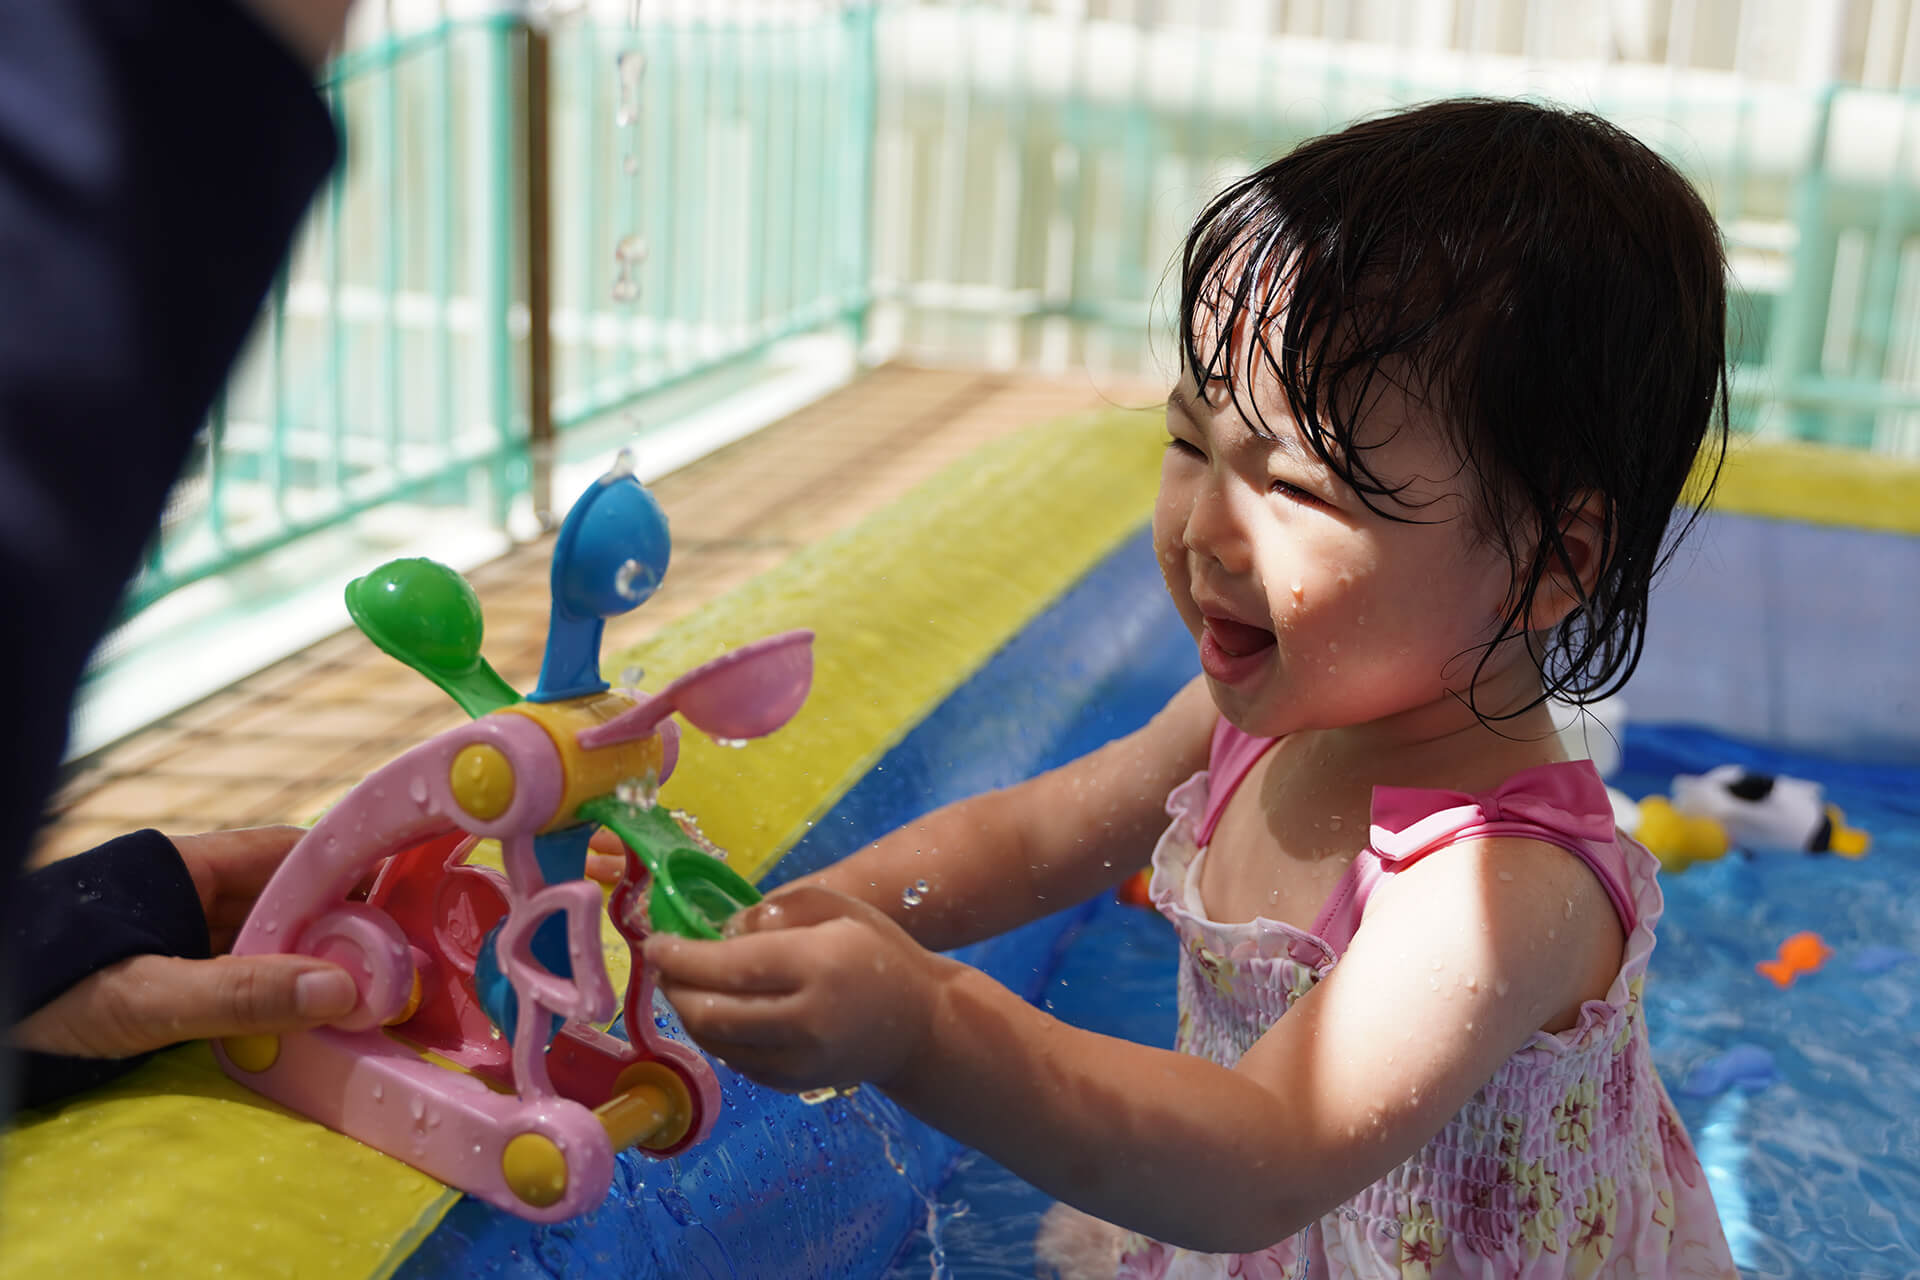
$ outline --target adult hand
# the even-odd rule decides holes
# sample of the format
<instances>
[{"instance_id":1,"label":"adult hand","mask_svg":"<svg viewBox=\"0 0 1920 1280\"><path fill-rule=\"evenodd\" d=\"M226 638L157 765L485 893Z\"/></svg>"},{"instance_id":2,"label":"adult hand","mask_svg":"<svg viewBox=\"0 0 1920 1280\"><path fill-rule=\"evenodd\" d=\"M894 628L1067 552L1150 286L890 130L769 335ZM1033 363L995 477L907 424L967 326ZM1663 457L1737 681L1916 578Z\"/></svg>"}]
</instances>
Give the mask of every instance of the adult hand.
<instances>
[{"instance_id":1,"label":"adult hand","mask_svg":"<svg viewBox=\"0 0 1920 1280\"><path fill-rule=\"evenodd\" d=\"M358 997L347 971L317 958L280 954L237 957L226 954L260 891L304 830L280 826L170 837L192 879L206 919L213 959L195 960L149 954L130 957L87 977L19 1023L10 1035L15 1047L71 1057L120 1058L190 1039L293 1030L323 1024L350 1013Z\"/></svg>"},{"instance_id":2,"label":"adult hand","mask_svg":"<svg viewBox=\"0 0 1920 1280\"><path fill-rule=\"evenodd\" d=\"M792 1091L870 1081L883 1087L910 1067L927 1042L942 983L960 964L923 948L887 916L871 905L818 886L802 885L777 894L733 918L726 941L693 941L664 933L650 936L643 954L692 1039L735 1070L775 1089Z\"/></svg>"}]
</instances>

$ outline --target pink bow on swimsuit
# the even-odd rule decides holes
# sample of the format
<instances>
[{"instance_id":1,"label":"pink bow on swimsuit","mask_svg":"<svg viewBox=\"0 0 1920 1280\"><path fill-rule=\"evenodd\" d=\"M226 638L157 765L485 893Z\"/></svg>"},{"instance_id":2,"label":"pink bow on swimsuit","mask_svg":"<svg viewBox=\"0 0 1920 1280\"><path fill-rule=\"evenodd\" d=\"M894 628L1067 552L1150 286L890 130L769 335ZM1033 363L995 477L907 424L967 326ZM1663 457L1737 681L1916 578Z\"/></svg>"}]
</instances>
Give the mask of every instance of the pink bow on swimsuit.
<instances>
[{"instance_id":1,"label":"pink bow on swimsuit","mask_svg":"<svg viewBox=\"0 0 1920 1280\"><path fill-rule=\"evenodd\" d=\"M1384 862L1393 863L1415 858L1473 826L1508 825L1539 829L1570 841L1611 842L1614 837L1614 818L1605 785L1587 761L1544 765L1521 771L1493 790L1479 795L1445 790L1375 786L1372 803L1371 846Z\"/></svg>"}]
</instances>

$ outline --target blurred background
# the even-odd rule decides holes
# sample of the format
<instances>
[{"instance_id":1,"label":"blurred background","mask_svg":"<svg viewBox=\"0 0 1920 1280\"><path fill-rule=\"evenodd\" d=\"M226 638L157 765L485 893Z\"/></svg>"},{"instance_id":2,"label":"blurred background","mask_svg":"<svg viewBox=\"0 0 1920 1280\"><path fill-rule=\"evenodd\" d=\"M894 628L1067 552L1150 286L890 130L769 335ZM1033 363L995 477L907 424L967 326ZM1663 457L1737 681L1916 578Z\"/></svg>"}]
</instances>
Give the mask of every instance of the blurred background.
<instances>
[{"instance_id":1,"label":"blurred background","mask_svg":"<svg viewBox=\"0 0 1920 1280\"><path fill-rule=\"evenodd\" d=\"M1914 0L1006 0L614 0L512 4L365 0L323 83L345 140L344 162L315 208L124 605L122 623L96 655L70 751L79 757L346 624L339 584L395 554L428 554L465 570L538 533L620 446L634 449L643 479L663 474L819 397L881 361L1034 371L1132 392L1169 379L1169 269L1190 216L1217 187L1306 137L1393 105L1458 94L1531 95L1598 112L1637 132L1694 178L1722 223L1735 272L1735 422L1743 435L1920 456L1920 259L1913 239L1920 31Z\"/></svg>"}]
</instances>

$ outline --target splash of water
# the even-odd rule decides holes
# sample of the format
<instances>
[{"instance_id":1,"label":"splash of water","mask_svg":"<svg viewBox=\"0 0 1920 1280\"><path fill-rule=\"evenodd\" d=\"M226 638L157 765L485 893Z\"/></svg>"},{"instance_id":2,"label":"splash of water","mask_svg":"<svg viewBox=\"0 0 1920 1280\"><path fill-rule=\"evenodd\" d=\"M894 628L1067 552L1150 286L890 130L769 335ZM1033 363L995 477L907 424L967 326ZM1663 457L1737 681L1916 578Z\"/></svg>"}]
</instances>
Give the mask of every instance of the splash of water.
<instances>
[{"instance_id":1,"label":"splash of water","mask_svg":"<svg viewBox=\"0 0 1920 1280\"><path fill-rule=\"evenodd\" d=\"M632 809L649 810L657 806L660 784L657 771L648 770L644 776L623 779L615 787L615 797L618 802Z\"/></svg>"}]
</instances>

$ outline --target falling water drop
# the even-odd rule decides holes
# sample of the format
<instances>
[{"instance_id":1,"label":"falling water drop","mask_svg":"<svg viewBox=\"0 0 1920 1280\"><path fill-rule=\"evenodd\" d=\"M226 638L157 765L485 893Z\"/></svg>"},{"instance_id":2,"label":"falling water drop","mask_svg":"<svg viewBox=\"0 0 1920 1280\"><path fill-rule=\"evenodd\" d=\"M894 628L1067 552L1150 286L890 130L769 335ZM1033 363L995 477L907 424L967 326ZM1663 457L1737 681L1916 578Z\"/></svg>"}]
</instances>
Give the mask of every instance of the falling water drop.
<instances>
[{"instance_id":1,"label":"falling water drop","mask_svg":"<svg viewBox=\"0 0 1920 1280\"><path fill-rule=\"evenodd\" d=\"M619 679L622 688L631 692L638 690L645 673L643 668L638 666L628 666L622 669Z\"/></svg>"}]
</instances>

